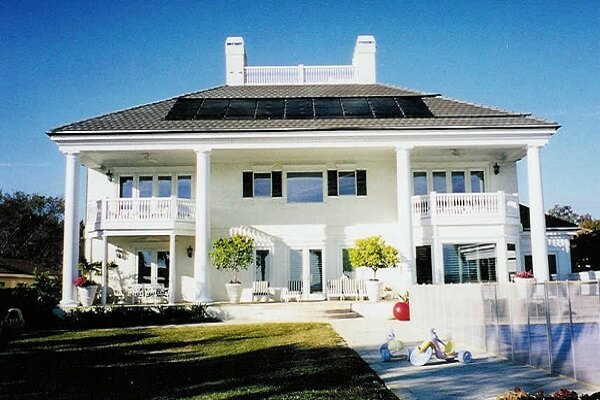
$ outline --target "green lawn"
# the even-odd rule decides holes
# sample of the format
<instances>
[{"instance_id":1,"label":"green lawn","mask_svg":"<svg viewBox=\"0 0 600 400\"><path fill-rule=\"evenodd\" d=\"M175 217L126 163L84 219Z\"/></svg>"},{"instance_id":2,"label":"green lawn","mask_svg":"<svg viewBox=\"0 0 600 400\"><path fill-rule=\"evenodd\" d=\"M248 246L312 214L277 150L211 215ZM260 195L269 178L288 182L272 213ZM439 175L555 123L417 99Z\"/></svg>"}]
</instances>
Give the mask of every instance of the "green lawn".
<instances>
[{"instance_id":1,"label":"green lawn","mask_svg":"<svg viewBox=\"0 0 600 400\"><path fill-rule=\"evenodd\" d=\"M327 324L305 323L301 324L210 325L194 327L102 330L40 334L20 337L0 347L0 397L81 398L181 398L228 399L395 399L394 395L385 388L377 377L353 351L345 346L340 338Z\"/></svg>"}]
</instances>

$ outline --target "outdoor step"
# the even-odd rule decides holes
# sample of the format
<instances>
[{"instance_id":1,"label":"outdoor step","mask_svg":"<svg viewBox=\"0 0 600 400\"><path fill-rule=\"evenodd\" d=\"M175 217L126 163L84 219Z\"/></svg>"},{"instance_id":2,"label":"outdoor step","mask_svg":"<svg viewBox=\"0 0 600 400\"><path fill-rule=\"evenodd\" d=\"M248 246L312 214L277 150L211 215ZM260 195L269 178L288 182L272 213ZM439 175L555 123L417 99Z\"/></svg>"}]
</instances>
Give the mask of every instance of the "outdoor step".
<instances>
[{"instance_id":1,"label":"outdoor step","mask_svg":"<svg viewBox=\"0 0 600 400\"><path fill-rule=\"evenodd\" d=\"M343 302L330 302L320 301L318 302L280 303L266 303L234 304L222 303L211 305L209 309L213 316L223 321L240 322L249 322L256 321L263 322L284 321L288 322L299 321L321 321L331 319L343 319L360 318L359 314L352 310L352 304Z\"/></svg>"}]
</instances>

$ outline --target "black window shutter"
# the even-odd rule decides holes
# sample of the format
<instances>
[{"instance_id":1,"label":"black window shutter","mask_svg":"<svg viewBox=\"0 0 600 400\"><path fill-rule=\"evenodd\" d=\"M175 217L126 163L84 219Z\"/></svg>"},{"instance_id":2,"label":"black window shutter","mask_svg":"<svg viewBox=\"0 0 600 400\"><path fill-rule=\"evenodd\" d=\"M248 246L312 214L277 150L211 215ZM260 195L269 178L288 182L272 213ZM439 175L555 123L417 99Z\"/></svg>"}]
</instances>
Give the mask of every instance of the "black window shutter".
<instances>
[{"instance_id":1,"label":"black window shutter","mask_svg":"<svg viewBox=\"0 0 600 400\"><path fill-rule=\"evenodd\" d=\"M253 172L249 171L245 171L244 173L243 171L243 197L246 198L252 198L253 196Z\"/></svg>"},{"instance_id":2,"label":"black window shutter","mask_svg":"<svg viewBox=\"0 0 600 400\"><path fill-rule=\"evenodd\" d=\"M357 170L356 172L357 194L359 196L366 196L367 194L367 174L366 176L367 171L365 170Z\"/></svg>"},{"instance_id":3,"label":"black window shutter","mask_svg":"<svg viewBox=\"0 0 600 400\"><path fill-rule=\"evenodd\" d=\"M337 170L329 170L327 171L328 181L327 183L328 187L328 196L337 196L338 194L338 175Z\"/></svg>"},{"instance_id":4,"label":"black window shutter","mask_svg":"<svg viewBox=\"0 0 600 400\"><path fill-rule=\"evenodd\" d=\"M280 171L272 171L271 175L272 191L272 197L282 197L282 172Z\"/></svg>"}]
</instances>

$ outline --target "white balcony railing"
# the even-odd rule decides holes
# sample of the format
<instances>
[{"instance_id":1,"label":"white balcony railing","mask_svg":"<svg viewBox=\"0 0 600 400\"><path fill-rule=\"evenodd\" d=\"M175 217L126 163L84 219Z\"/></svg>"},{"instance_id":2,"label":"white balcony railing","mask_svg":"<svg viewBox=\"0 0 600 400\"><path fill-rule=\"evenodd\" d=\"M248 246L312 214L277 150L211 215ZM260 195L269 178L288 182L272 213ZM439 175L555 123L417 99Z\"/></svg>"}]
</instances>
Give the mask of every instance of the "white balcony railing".
<instances>
[{"instance_id":1,"label":"white balcony railing","mask_svg":"<svg viewBox=\"0 0 600 400\"><path fill-rule=\"evenodd\" d=\"M489 193L437 193L433 192L429 195L413 196L411 200L413 216L416 219L421 219L443 217L501 217L503 218L510 217L519 218L519 211L518 196L515 194L507 194L503 192Z\"/></svg>"},{"instance_id":2,"label":"white balcony railing","mask_svg":"<svg viewBox=\"0 0 600 400\"><path fill-rule=\"evenodd\" d=\"M274 85L297 84L327 84L356 83L357 79L357 68L350 65L332 66L309 66L300 65L296 66L249 66L245 67L245 83L251 85Z\"/></svg>"},{"instance_id":3,"label":"white balcony railing","mask_svg":"<svg viewBox=\"0 0 600 400\"><path fill-rule=\"evenodd\" d=\"M106 199L90 202L88 205L88 225L91 224L97 227L98 225L113 222L139 222L150 221L195 222L195 200L171 198L127 198L125 199Z\"/></svg>"}]
</instances>

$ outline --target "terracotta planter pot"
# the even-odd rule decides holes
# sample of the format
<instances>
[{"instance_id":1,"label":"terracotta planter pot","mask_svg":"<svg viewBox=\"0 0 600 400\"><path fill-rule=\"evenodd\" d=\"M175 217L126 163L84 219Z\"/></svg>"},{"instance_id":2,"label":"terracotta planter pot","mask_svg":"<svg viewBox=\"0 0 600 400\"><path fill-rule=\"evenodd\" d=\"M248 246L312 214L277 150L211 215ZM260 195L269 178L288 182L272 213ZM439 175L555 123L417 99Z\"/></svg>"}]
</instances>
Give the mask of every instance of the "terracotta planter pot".
<instances>
[{"instance_id":1,"label":"terracotta planter pot","mask_svg":"<svg viewBox=\"0 0 600 400\"><path fill-rule=\"evenodd\" d=\"M396 302L393 308L393 313L394 317L398 320L405 321L409 321L410 319L410 310L409 303L403 302Z\"/></svg>"}]
</instances>

